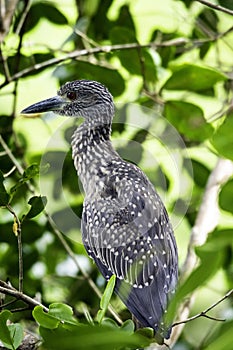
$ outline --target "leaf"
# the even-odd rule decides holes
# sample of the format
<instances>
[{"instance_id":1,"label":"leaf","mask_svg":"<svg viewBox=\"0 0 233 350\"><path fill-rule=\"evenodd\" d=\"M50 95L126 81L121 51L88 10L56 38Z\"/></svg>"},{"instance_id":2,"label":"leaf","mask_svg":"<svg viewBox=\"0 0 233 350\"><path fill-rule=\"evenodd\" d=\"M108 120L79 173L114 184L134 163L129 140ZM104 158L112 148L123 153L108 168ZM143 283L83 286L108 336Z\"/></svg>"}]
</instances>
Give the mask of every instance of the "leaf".
<instances>
[{"instance_id":1,"label":"leaf","mask_svg":"<svg viewBox=\"0 0 233 350\"><path fill-rule=\"evenodd\" d=\"M203 93L203 91L211 89L217 82L227 80L227 76L221 72L212 68L190 64L181 64L183 65L176 66L172 75L166 82L163 87L163 89L174 90L185 90Z\"/></svg>"},{"instance_id":2,"label":"leaf","mask_svg":"<svg viewBox=\"0 0 233 350\"><path fill-rule=\"evenodd\" d=\"M233 180L229 180L222 188L219 197L219 204L222 209L227 211L233 214L233 205L232 201L233 185Z\"/></svg>"},{"instance_id":3,"label":"leaf","mask_svg":"<svg viewBox=\"0 0 233 350\"><path fill-rule=\"evenodd\" d=\"M111 297L113 293L116 279L116 275L112 275L108 282L102 297L100 301L100 309L97 314L97 322L100 323L101 323L109 305Z\"/></svg>"},{"instance_id":4,"label":"leaf","mask_svg":"<svg viewBox=\"0 0 233 350\"><path fill-rule=\"evenodd\" d=\"M13 342L14 348L17 349L20 345L23 340L24 336L24 333L23 328L19 323L15 323L8 326L10 333L11 338Z\"/></svg>"},{"instance_id":5,"label":"leaf","mask_svg":"<svg viewBox=\"0 0 233 350\"><path fill-rule=\"evenodd\" d=\"M157 70L154 62L152 57L147 49L142 48L139 50L137 48L130 50L123 50L115 51L114 53L120 60L122 65L132 74L141 76L143 70L145 77L146 81L150 81L155 82L157 79ZM131 42L137 42L135 35L133 31L127 28L123 27L114 27L110 33L110 37L113 44L120 44L118 43L125 44Z\"/></svg>"},{"instance_id":6,"label":"leaf","mask_svg":"<svg viewBox=\"0 0 233 350\"><path fill-rule=\"evenodd\" d=\"M44 328L53 329L57 328L60 323L60 320L53 316L48 313L44 312L43 307L41 306L36 306L33 310L32 314L37 323Z\"/></svg>"},{"instance_id":7,"label":"leaf","mask_svg":"<svg viewBox=\"0 0 233 350\"><path fill-rule=\"evenodd\" d=\"M18 182L18 183L13 186L10 190L10 193L14 193L17 189L26 183L26 182L39 175L40 169L38 165L39 164L32 164L26 169L25 170L22 177L21 178Z\"/></svg>"},{"instance_id":8,"label":"leaf","mask_svg":"<svg viewBox=\"0 0 233 350\"><path fill-rule=\"evenodd\" d=\"M204 141L212 135L213 131L213 127L209 124L205 120L203 112L201 108L191 103L177 100L171 100L166 102L164 110L164 114L167 119L172 123L172 125L176 127L179 132L185 136L185 138L195 141Z\"/></svg>"},{"instance_id":9,"label":"leaf","mask_svg":"<svg viewBox=\"0 0 233 350\"><path fill-rule=\"evenodd\" d=\"M70 323L76 325L78 324L77 320L74 319L73 315L73 311L71 307L65 304L61 303L54 303L49 305L49 314L61 321L66 321L64 322Z\"/></svg>"},{"instance_id":10,"label":"leaf","mask_svg":"<svg viewBox=\"0 0 233 350\"><path fill-rule=\"evenodd\" d=\"M23 339L23 329L21 325L19 323L7 325L6 322L12 315L11 311L5 310L0 313L0 339L6 348L14 350L18 348L21 343Z\"/></svg>"},{"instance_id":11,"label":"leaf","mask_svg":"<svg viewBox=\"0 0 233 350\"><path fill-rule=\"evenodd\" d=\"M229 322L231 325L232 326L224 330L224 332L220 332L222 333L213 341L211 343L209 346L205 347L205 350L221 350L232 349L232 330L233 322Z\"/></svg>"},{"instance_id":12,"label":"leaf","mask_svg":"<svg viewBox=\"0 0 233 350\"><path fill-rule=\"evenodd\" d=\"M59 66L55 69L54 74L56 76L60 79L60 83L65 83L66 81L73 80L73 76L77 76L77 72L82 72L81 75L82 79L96 80L102 83L107 86L107 87L111 92L114 96L119 96L124 92L125 86L125 82L118 70L114 70L110 68L101 66L96 64L93 64L89 62L74 61L68 64L63 64ZM67 73L64 75L64 71Z\"/></svg>"},{"instance_id":13,"label":"leaf","mask_svg":"<svg viewBox=\"0 0 233 350\"><path fill-rule=\"evenodd\" d=\"M34 196L33 198L32 196L28 202L31 206L30 210L29 211L26 215L25 218L29 219L33 218L43 211L47 203L47 199L46 196Z\"/></svg>"},{"instance_id":14,"label":"leaf","mask_svg":"<svg viewBox=\"0 0 233 350\"><path fill-rule=\"evenodd\" d=\"M118 348L139 348L144 347L150 344L150 340L138 334L131 334L125 331L110 328L105 326L101 326L79 325L72 331L67 331L61 326L54 330L44 329L46 328L40 328L40 333L44 340L43 348L50 350L56 349L57 350L76 350L78 345L78 350L114 350Z\"/></svg>"},{"instance_id":15,"label":"leaf","mask_svg":"<svg viewBox=\"0 0 233 350\"><path fill-rule=\"evenodd\" d=\"M40 169L38 165L38 164L34 163L36 164L32 164L27 168L26 168L24 172L23 177L25 180L29 180L39 175Z\"/></svg>"},{"instance_id":16,"label":"leaf","mask_svg":"<svg viewBox=\"0 0 233 350\"><path fill-rule=\"evenodd\" d=\"M127 320L121 325L121 329L128 332L133 333L135 328L135 325L133 321L129 319Z\"/></svg>"},{"instance_id":17,"label":"leaf","mask_svg":"<svg viewBox=\"0 0 233 350\"><path fill-rule=\"evenodd\" d=\"M227 116L225 120L216 131L213 136L212 139L212 143L215 148L221 156L228 158L232 160L233 160L233 140L232 136L231 131L233 128L233 114L232 112L227 115Z\"/></svg>"},{"instance_id":18,"label":"leaf","mask_svg":"<svg viewBox=\"0 0 233 350\"><path fill-rule=\"evenodd\" d=\"M66 17L55 7L51 4L47 3L42 3L38 2L40 3L35 3L30 9L29 14L27 17L25 30L28 31L34 28L41 18L45 17L46 18L50 21L57 24L58 25L63 25L68 23Z\"/></svg>"},{"instance_id":19,"label":"leaf","mask_svg":"<svg viewBox=\"0 0 233 350\"><path fill-rule=\"evenodd\" d=\"M6 325L6 321L8 320L11 315L11 312L7 310L5 310L0 313L0 339L8 349L14 349L13 343L8 326Z\"/></svg>"},{"instance_id":20,"label":"leaf","mask_svg":"<svg viewBox=\"0 0 233 350\"><path fill-rule=\"evenodd\" d=\"M5 206L9 203L10 197L5 188L4 183L3 183L5 179L4 178L3 174L0 170L0 206Z\"/></svg>"}]
</instances>

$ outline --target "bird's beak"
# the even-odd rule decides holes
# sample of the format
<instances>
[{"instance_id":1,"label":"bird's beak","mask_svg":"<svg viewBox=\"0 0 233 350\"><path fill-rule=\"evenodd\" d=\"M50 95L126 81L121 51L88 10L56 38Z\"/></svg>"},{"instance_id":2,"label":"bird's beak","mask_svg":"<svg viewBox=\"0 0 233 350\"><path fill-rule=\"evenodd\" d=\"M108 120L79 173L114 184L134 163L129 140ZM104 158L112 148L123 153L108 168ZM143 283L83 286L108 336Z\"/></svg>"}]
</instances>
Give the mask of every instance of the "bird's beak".
<instances>
[{"instance_id":1,"label":"bird's beak","mask_svg":"<svg viewBox=\"0 0 233 350\"><path fill-rule=\"evenodd\" d=\"M26 108L21 111L21 114L35 114L40 113L57 110L61 109L67 102L65 99L60 96L56 96L51 98L50 98L36 103Z\"/></svg>"}]
</instances>

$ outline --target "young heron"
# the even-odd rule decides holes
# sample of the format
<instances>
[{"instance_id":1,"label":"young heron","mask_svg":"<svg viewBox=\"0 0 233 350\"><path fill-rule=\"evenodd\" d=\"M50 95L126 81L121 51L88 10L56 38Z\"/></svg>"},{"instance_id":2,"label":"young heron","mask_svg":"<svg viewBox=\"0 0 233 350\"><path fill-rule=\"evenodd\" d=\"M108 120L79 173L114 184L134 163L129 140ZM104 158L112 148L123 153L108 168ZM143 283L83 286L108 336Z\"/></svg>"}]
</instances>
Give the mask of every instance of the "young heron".
<instances>
[{"instance_id":1,"label":"young heron","mask_svg":"<svg viewBox=\"0 0 233 350\"><path fill-rule=\"evenodd\" d=\"M94 261L107 281L114 274L116 278L115 291L125 304L141 326L153 328L157 337L161 339L170 337L171 329L170 325L165 323L163 317L176 286L178 266L177 248L173 232L167 212L161 199L146 175L136 166L123 160L114 149L110 139L112 119L114 115L114 106L112 97L107 88L98 82L86 80L79 80L63 84L56 96L34 104L25 109L20 113L29 114L51 111L66 117L83 117L84 121L76 130L72 137L72 151L75 168L84 188L85 196L82 218L82 239L88 254Z\"/></svg>"}]
</instances>

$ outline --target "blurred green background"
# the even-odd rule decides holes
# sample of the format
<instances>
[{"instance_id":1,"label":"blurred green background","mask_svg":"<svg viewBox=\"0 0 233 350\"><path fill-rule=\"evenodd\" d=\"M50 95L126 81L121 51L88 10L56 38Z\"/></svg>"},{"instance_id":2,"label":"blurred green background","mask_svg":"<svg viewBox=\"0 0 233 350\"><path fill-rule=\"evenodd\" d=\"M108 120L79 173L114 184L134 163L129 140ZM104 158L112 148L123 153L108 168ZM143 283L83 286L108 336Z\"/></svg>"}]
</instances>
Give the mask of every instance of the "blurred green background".
<instances>
[{"instance_id":1,"label":"blurred green background","mask_svg":"<svg viewBox=\"0 0 233 350\"><path fill-rule=\"evenodd\" d=\"M99 299L87 279L87 274L100 292L104 291L105 281L87 255L81 243L80 220L82 210L83 192L73 166L70 148L70 138L76 122L48 113L39 118L24 118L19 112L30 104L55 95L62 83L78 79L90 79L99 81L106 85L114 97L116 108L112 138L114 145L122 157L140 166L151 180L164 200L173 224L178 245L181 272L186 258L192 228L197 217L209 177L213 172L218 161L224 159L233 160L232 69L233 41L232 15L216 10L192 0L166 0L160 1L138 0L110 0L20 1L2 3L0 86L0 134L1 205L0 214L0 280L9 282L18 289L18 250L17 239L12 230L14 218L9 209L9 204L22 224L24 275L24 293L32 297L39 295L44 306L56 302L64 303L72 306L76 318L82 323L95 319L99 306ZM188 273L191 277L191 281L182 296L181 302L187 301L195 290L189 316L199 313L223 297L226 292L233 288L233 176L223 166L221 177L226 171L226 178L219 187L218 213L205 211L214 227L207 227L208 238L204 245L196 249L196 263ZM233 349L233 311L232 296L211 311L213 317L227 319L224 323L201 318L186 324L174 345L176 350L207 349ZM14 313L13 320L21 324L24 330L31 329L38 334L38 328L30 311ZM112 296L111 303L124 322L130 315L116 296ZM69 255L56 235L56 229L60 230L74 255ZM28 203L30 198L41 195L47 196L46 213L42 202ZM218 4L233 12L233 7L230 2L219 0ZM1 307L11 310L23 306L19 302ZM2 296L2 305L11 301L11 297ZM205 274L193 274L198 265ZM108 344L107 349L114 348L114 344ZM74 263L74 256L82 270ZM28 215L30 207L35 211ZM43 337L51 337L40 332ZM114 319L108 311L107 316Z\"/></svg>"}]
</instances>

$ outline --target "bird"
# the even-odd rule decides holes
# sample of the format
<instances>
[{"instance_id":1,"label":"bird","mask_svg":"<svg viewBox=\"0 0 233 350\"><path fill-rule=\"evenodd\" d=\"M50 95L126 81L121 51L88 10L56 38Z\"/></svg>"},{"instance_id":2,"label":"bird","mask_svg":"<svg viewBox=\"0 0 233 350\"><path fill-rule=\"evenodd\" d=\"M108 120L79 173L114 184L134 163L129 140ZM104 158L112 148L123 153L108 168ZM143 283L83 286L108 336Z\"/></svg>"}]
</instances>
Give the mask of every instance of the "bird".
<instances>
[{"instance_id":1,"label":"bird","mask_svg":"<svg viewBox=\"0 0 233 350\"><path fill-rule=\"evenodd\" d=\"M104 278L108 281L112 275L116 275L115 291L136 320L136 324L140 327L151 327L161 343L166 339L170 338L172 326L164 321L169 303L175 293L178 279L178 255L176 242L172 226L169 219L167 211L159 195L148 178L139 167L121 158L114 148L111 139L111 128L115 110L113 98L107 87L96 81L82 79L66 83L60 87L56 96L33 104L23 110L21 114L35 114L50 111L62 116L74 118L82 117L83 121L73 133L71 142L73 162L85 193L81 223L82 241L89 256L93 259Z\"/></svg>"}]
</instances>

